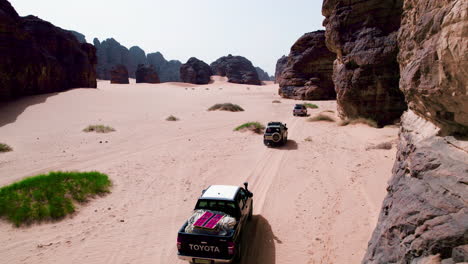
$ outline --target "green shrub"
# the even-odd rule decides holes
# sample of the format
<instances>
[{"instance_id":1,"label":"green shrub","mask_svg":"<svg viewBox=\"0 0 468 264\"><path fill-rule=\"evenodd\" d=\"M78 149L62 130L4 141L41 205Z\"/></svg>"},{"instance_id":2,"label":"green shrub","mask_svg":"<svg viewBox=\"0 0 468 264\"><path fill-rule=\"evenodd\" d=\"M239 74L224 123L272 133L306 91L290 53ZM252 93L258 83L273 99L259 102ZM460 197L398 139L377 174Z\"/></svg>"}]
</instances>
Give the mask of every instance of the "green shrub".
<instances>
[{"instance_id":1,"label":"green shrub","mask_svg":"<svg viewBox=\"0 0 468 264\"><path fill-rule=\"evenodd\" d=\"M9 145L2 143L0 143L0 152L8 152L13 150Z\"/></svg>"},{"instance_id":2,"label":"green shrub","mask_svg":"<svg viewBox=\"0 0 468 264\"><path fill-rule=\"evenodd\" d=\"M315 109L320 108L316 105L311 103L306 103L304 102L303 104L306 108Z\"/></svg>"},{"instance_id":3,"label":"green shrub","mask_svg":"<svg viewBox=\"0 0 468 264\"><path fill-rule=\"evenodd\" d=\"M74 201L81 203L86 202L88 198L95 195L108 193L111 183L107 175L97 172L52 172L50 173L27 178L7 186L0 188L0 217L4 217L18 226L35 222L60 219L69 214L75 211Z\"/></svg>"},{"instance_id":4,"label":"green shrub","mask_svg":"<svg viewBox=\"0 0 468 264\"><path fill-rule=\"evenodd\" d=\"M240 131L249 130L255 133L260 134L262 133L265 128L266 127L262 124L258 122L247 122L249 123L245 123L239 126L234 129L236 131Z\"/></svg>"},{"instance_id":5,"label":"green shrub","mask_svg":"<svg viewBox=\"0 0 468 264\"><path fill-rule=\"evenodd\" d=\"M314 116L308 119L308 121L312 122L323 121L331 122L335 122L335 120L331 117L327 115L321 113L319 114Z\"/></svg>"},{"instance_id":6,"label":"green shrub","mask_svg":"<svg viewBox=\"0 0 468 264\"><path fill-rule=\"evenodd\" d=\"M224 111L229 111L233 112L244 111L244 109L238 105L236 104L228 103L225 103L221 104L216 104L209 108L208 111L213 111L217 110Z\"/></svg>"},{"instance_id":7,"label":"green shrub","mask_svg":"<svg viewBox=\"0 0 468 264\"><path fill-rule=\"evenodd\" d=\"M92 132L103 133L107 133L115 131L115 129L109 126L101 125L90 125L84 129L82 130L85 132Z\"/></svg>"}]
</instances>

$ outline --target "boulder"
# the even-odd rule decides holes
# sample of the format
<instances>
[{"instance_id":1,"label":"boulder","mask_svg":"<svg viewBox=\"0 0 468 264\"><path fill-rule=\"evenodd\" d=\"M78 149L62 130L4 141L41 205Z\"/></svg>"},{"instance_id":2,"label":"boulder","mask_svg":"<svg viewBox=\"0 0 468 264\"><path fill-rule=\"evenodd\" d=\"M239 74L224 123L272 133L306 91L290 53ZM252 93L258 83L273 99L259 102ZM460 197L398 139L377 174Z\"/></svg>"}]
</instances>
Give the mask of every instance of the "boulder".
<instances>
[{"instance_id":1,"label":"boulder","mask_svg":"<svg viewBox=\"0 0 468 264\"><path fill-rule=\"evenodd\" d=\"M280 75L286 66L288 59L288 57L283 55L280 59L279 58L276 64L275 77L274 76L275 83L279 83L278 82Z\"/></svg>"},{"instance_id":2,"label":"boulder","mask_svg":"<svg viewBox=\"0 0 468 264\"><path fill-rule=\"evenodd\" d=\"M81 43L68 31L57 27L48 22L34 16L20 17L8 1L0 0L0 101L7 101L23 96L62 91L73 88L93 88L97 87L95 66L97 62L95 49L91 44Z\"/></svg>"},{"instance_id":3,"label":"boulder","mask_svg":"<svg viewBox=\"0 0 468 264\"><path fill-rule=\"evenodd\" d=\"M461 0L442 1L432 0L421 2L413 0L405 0L405 12L402 19L400 31L398 37L400 52L398 57L401 71L400 87L406 97L409 108L419 115L427 118L441 128L441 134L446 135L455 133L462 134L468 134L468 94L467 90L468 68L468 2Z\"/></svg>"},{"instance_id":4,"label":"boulder","mask_svg":"<svg viewBox=\"0 0 468 264\"><path fill-rule=\"evenodd\" d=\"M292 47L286 63L276 79L280 86L279 93L282 97L287 98L306 100L327 100L336 99L336 94L332 78L333 72L333 65L336 55L328 50L325 43L325 31L316 31L304 34L301 38L300 37Z\"/></svg>"},{"instance_id":5,"label":"boulder","mask_svg":"<svg viewBox=\"0 0 468 264\"><path fill-rule=\"evenodd\" d=\"M210 66L204 62L192 56L186 63L181 66L180 71L180 77L183 82L197 84L209 84L212 73Z\"/></svg>"},{"instance_id":6,"label":"boulder","mask_svg":"<svg viewBox=\"0 0 468 264\"><path fill-rule=\"evenodd\" d=\"M397 33L400 25L402 10L403 0L370 0L366 1L354 0L347 1L339 0L324 0L322 12L325 17L324 25L326 29L326 44L331 51L337 54L337 58L334 63L333 78L337 97L338 113L343 118L354 118L361 117L373 119L381 126L392 123L399 118L407 108L403 94L399 89L399 66L397 60L398 47L397 42Z\"/></svg>"},{"instance_id":7,"label":"boulder","mask_svg":"<svg viewBox=\"0 0 468 264\"><path fill-rule=\"evenodd\" d=\"M154 84L156 83L160 83L160 80L158 75L156 71L152 65L145 65L141 64L137 66L136 77L136 83L150 83Z\"/></svg>"},{"instance_id":8,"label":"boulder","mask_svg":"<svg viewBox=\"0 0 468 264\"><path fill-rule=\"evenodd\" d=\"M129 84L129 76L128 71L125 65L119 64L113 67L110 73L111 75L111 84Z\"/></svg>"},{"instance_id":9,"label":"boulder","mask_svg":"<svg viewBox=\"0 0 468 264\"><path fill-rule=\"evenodd\" d=\"M179 60L173 60L167 61L164 57L159 51L155 53L151 53L147 55L147 63L153 66L158 74L160 78L161 82L177 82L181 81L180 76L180 68L182 64Z\"/></svg>"},{"instance_id":10,"label":"boulder","mask_svg":"<svg viewBox=\"0 0 468 264\"><path fill-rule=\"evenodd\" d=\"M214 75L226 76L228 78L228 82L242 84L262 85L259 79L258 74L255 68L249 60L241 56L232 56L230 53L228 56L222 57L217 60L210 65Z\"/></svg>"},{"instance_id":11,"label":"boulder","mask_svg":"<svg viewBox=\"0 0 468 264\"><path fill-rule=\"evenodd\" d=\"M129 54L128 63L127 68L128 66L129 75L131 78L135 78L135 73L139 64L147 64L147 61L145 51L141 49L141 48L137 46L134 46L129 49Z\"/></svg>"}]
</instances>

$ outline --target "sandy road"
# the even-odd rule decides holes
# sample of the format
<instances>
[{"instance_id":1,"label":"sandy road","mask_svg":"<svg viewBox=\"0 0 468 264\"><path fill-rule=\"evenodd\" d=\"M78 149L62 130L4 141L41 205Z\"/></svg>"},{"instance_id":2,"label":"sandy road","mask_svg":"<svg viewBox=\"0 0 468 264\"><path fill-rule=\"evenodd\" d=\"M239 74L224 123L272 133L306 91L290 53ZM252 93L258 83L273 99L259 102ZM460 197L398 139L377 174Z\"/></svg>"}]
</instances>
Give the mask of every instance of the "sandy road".
<instances>
[{"instance_id":1,"label":"sandy road","mask_svg":"<svg viewBox=\"0 0 468 264\"><path fill-rule=\"evenodd\" d=\"M177 230L189 214L201 190L211 184L241 184L248 180L254 195L254 219L247 229L248 240L244 247L242 263L359 263L375 223L395 154L395 150L364 150L370 144L388 141L396 137L397 130L393 128L375 129L363 126L340 127L333 123L311 123L290 114L295 101L282 99L282 104L271 104L276 95L277 86L249 87L219 81L207 86L175 84L112 86L105 82L99 83L100 90L79 89L42 98L28 98L0 107L0 138L14 147L15 152L0 155L0 184L5 185L23 177L53 170L98 170L108 174L112 179L114 185L111 194L95 200L80 208L76 214L59 222L40 224L17 229L4 221L0 221L0 260L9 263L182 263L176 257L175 239ZM265 148L261 136L244 133L232 132L233 128L247 121L282 121L288 123L290 140L287 145L279 148ZM241 113L207 112L207 108L213 104L228 101L239 104L247 110ZM105 123L117 129L115 133L102 135L84 133L80 130L90 123ZM325 110L335 110L335 102L314 102L320 106L312 114ZM163 119L171 113L182 119L177 122L168 122Z\"/></svg>"}]
</instances>

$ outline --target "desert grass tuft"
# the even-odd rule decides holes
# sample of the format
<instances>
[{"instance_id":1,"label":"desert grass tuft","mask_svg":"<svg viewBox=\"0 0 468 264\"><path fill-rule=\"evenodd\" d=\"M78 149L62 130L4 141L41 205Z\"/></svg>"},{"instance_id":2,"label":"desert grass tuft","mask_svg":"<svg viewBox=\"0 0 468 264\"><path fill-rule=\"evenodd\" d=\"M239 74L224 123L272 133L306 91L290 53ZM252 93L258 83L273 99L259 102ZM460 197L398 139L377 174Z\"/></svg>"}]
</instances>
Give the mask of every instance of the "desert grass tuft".
<instances>
[{"instance_id":1,"label":"desert grass tuft","mask_svg":"<svg viewBox=\"0 0 468 264\"><path fill-rule=\"evenodd\" d=\"M385 142L383 143L379 143L379 144L367 147L366 146L366 150L375 149L379 149L388 150L392 149L393 144L391 143L393 142Z\"/></svg>"},{"instance_id":2,"label":"desert grass tuft","mask_svg":"<svg viewBox=\"0 0 468 264\"><path fill-rule=\"evenodd\" d=\"M82 130L85 132L92 132L103 133L107 133L114 132L115 130L115 129L109 126L101 125L90 125L84 129Z\"/></svg>"},{"instance_id":3,"label":"desert grass tuft","mask_svg":"<svg viewBox=\"0 0 468 264\"><path fill-rule=\"evenodd\" d=\"M309 136L305 138L304 141L308 142L312 142L312 140L313 142L312 137Z\"/></svg>"},{"instance_id":4,"label":"desert grass tuft","mask_svg":"<svg viewBox=\"0 0 468 264\"><path fill-rule=\"evenodd\" d=\"M342 120L339 124L340 126L344 126L358 124L363 124L367 125L371 127L377 128L378 126L376 122L376 121L370 119L364 118L358 118L354 119L348 119Z\"/></svg>"},{"instance_id":5,"label":"desert grass tuft","mask_svg":"<svg viewBox=\"0 0 468 264\"><path fill-rule=\"evenodd\" d=\"M306 108L315 109L320 108L316 105L311 103L306 103L304 102L303 104Z\"/></svg>"},{"instance_id":6,"label":"desert grass tuft","mask_svg":"<svg viewBox=\"0 0 468 264\"><path fill-rule=\"evenodd\" d=\"M180 119L172 115L171 115L165 119L167 120L165 121L177 121Z\"/></svg>"},{"instance_id":7,"label":"desert grass tuft","mask_svg":"<svg viewBox=\"0 0 468 264\"><path fill-rule=\"evenodd\" d=\"M236 104L228 103L225 103L221 104L216 104L209 108L208 111L213 111L217 110L224 111L228 111L235 112L244 111L244 109L238 105Z\"/></svg>"},{"instance_id":8,"label":"desert grass tuft","mask_svg":"<svg viewBox=\"0 0 468 264\"><path fill-rule=\"evenodd\" d=\"M18 226L35 222L54 220L58 220L75 211L75 206L74 202L83 203L93 196L108 193L111 183L107 175L97 172L52 172L50 173L27 178L7 186L0 188L0 217L5 218Z\"/></svg>"},{"instance_id":9,"label":"desert grass tuft","mask_svg":"<svg viewBox=\"0 0 468 264\"><path fill-rule=\"evenodd\" d=\"M328 122L335 122L335 119L327 115L320 113L314 116L309 118L308 121L311 122L325 121Z\"/></svg>"},{"instance_id":10,"label":"desert grass tuft","mask_svg":"<svg viewBox=\"0 0 468 264\"><path fill-rule=\"evenodd\" d=\"M0 152L9 152L13 150L10 146L4 143L0 143Z\"/></svg>"},{"instance_id":11,"label":"desert grass tuft","mask_svg":"<svg viewBox=\"0 0 468 264\"><path fill-rule=\"evenodd\" d=\"M281 101L279 100L273 100L272 103L281 103Z\"/></svg>"},{"instance_id":12,"label":"desert grass tuft","mask_svg":"<svg viewBox=\"0 0 468 264\"><path fill-rule=\"evenodd\" d=\"M245 123L235 128L234 131L241 131L248 130L258 134L261 134L265 128L266 127L262 124L258 122L247 122L249 123Z\"/></svg>"}]
</instances>

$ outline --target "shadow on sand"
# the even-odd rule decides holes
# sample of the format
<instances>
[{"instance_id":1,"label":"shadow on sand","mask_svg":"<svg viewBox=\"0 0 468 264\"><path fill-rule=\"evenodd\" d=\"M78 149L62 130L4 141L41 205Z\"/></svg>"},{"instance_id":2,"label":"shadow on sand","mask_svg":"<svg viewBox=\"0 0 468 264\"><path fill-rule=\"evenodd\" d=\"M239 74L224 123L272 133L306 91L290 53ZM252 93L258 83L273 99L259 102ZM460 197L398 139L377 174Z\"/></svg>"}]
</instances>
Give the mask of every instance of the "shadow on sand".
<instances>
[{"instance_id":1,"label":"shadow on sand","mask_svg":"<svg viewBox=\"0 0 468 264\"><path fill-rule=\"evenodd\" d=\"M58 94L58 93L51 93L39 95L32 96L28 96L17 99L10 102L0 102L0 127L12 123L16 121L19 115L20 115L29 107L38 104L40 104L46 101L48 97L54 96Z\"/></svg>"},{"instance_id":2,"label":"shadow on sand","mask_svg":"<svg viewBox=\"0 0 468 264\"><path fill-rule=\"evenodd\" d=\"M288 140L285 145L284 145L280 147L279 148L279 149L286 150L296 150L298 149L298 145L296 141L294 140L288 139Z\"/></svg>"},{"instance_id":3,"label":"shadow on sand","mask_svg":"<svg viewBox=\"0 0 468 264\"><path fill-rule=\"evenodd\" d=\"M276 264L275 253L275 241L280 244L283 242L277 238L273 233L272 229L269 223L263 216L259 215L254 215L250 223L246 227L246 231L245 229L242 241L242 256L240 264Z\"/></svg>"}]
</instances>

